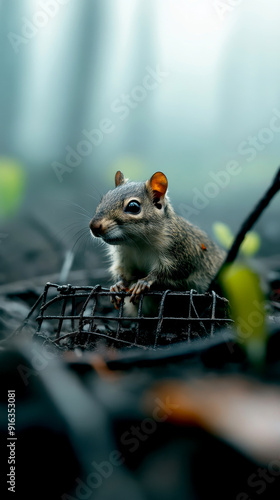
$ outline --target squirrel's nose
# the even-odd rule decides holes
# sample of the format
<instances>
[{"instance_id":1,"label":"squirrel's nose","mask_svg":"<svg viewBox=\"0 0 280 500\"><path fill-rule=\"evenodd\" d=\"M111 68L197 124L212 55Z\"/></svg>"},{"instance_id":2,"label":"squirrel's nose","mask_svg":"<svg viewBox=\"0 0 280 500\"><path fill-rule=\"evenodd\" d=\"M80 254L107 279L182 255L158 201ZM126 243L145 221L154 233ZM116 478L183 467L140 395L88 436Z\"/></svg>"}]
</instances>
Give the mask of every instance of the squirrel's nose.
<instances>
[{"instance_id":1,"label":"squirrel's nose","mask_svg":"<svg viewBox=\"0 0 280 500\"><path fill-rule=\"evenodd\" d=\"M100 221L95 221L92 219L89 224L90 229L93 234L97 237L101 237L102 233L103 233L103 229L102 225Z\"/></svg>"}]
</instances>

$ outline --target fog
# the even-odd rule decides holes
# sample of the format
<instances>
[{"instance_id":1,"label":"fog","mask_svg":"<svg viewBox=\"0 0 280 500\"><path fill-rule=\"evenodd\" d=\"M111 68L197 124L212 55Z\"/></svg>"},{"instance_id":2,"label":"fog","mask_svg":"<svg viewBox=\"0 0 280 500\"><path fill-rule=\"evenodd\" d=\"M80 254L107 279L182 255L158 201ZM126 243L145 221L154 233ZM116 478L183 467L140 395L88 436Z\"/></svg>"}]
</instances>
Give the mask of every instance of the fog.
<instances>
[{"instance_id":1,"label":"fog","mask_svg":"<svg viewBox=\"0 0 280 500\"><path fill-rule=\"evenodd\" d=\"M26 241L24 235L18 236L31 214L63 239L65 248L72 248L77 238L77 232L89 223L80 221L65 236L66 226L74 219L71 211L74 203L93 213L100 196L114 185L114 173L120 168L132 180L145 180L158 170L165 172L169 182L169 195L176 210L213 236L212 225L215 221L226 222L234 233L268 186L280 162L280 56L280 3L276 0L266 2L259 0L234 1L190 0L102 0L83 2L76 0L17 0L10 2L2 0L0 4L1 62L0 114L1 120L0 147L0 167L16 164L24 179L13 210L8 210L0 204L2 233L1 256L7 261L21 259L21 244L31 251L36 245L32 238ZM272 255L280 251L279 207L280 197L273 202L256 227L262 238L261 255ZM10 270L3 279L15 279ZM51 266L58 271L60 260ZM92 243L91 252L100 252ZM18 277L25 276L21 270Z\"/></svg>"}]
</instances>

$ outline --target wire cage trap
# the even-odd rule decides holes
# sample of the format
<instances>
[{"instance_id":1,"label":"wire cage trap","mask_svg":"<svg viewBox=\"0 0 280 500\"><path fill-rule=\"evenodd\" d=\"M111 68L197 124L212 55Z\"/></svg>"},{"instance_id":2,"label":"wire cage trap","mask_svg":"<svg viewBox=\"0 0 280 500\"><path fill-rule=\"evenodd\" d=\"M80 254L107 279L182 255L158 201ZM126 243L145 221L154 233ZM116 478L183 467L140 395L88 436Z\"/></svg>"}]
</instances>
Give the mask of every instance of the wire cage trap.
<instances>
[{"instance_id":1,"label":"wire cage trap","mask_svg":"<svg viewBox=\"0 0 280 500\"><path fill-rule=\"evenodd\" d=\"M198 294L195 290L187 291L150 291L140 295L139 301L135 308L135 316L127 316L125 300L129 300L129 292L111 292L107 289L97 285L93 287L86 286L59 285L51 283L47 283L42 294L34 305L25 321L25 326L35 311L40 310L36 318L37 326L34 336L42 338L65 350L79 347L89 350L94 350L99 342L118 347L131 347L154 348L182 341L190 341L199 338L213 336L219 328L229 325L232 321L228 316L228 301L214 292L202 294ZM118 295L121 299L119 310L115 310L109 298L114 295Z\"/></svg>"}]
</instances>

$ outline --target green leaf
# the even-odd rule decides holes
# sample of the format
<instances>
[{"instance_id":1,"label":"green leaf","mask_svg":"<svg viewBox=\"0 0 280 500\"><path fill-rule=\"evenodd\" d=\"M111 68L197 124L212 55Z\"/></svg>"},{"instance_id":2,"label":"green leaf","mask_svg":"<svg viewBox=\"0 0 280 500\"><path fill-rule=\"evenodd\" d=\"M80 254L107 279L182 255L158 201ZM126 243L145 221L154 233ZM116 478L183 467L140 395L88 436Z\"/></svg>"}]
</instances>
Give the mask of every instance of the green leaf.
<instances>
[{"instance_id":1,"label":"green leaf","mask_svg":"<svg viewBox=\"0 0 280 500\"><path fill-rule=\"evenodd\" d=\"M251 231L252 232L248 232L242 244L240 249L245 256L252 256L257 253L259 249L261 244L261 240L259 235L255 232Z\"/></svg>"},{"instance_id":2,"label":"green leaf","mask_svg":"<svg viewBox=\"0 0 280 500\"><path fill-rule=\"evenodd\" d=\"M139 157L135 156L121 156L112 164L109 170L107 175L108 181L112 182L112 177L114 178L115 173L119 170L123 172L125 178L133 179L137 179L139 176L139 172L145 172L145 165Z\"/></svg>"},{"instance_id":3,"label":"green leaf","mask_svg":"<svg viewBox=\"0 0 280 500\"><path fill-rule=\"evenodd\" d=\"M229 249L231 246L233 242L234 237L229 226L224 223L221 222L217 222L213 224L213 231L215 236L218 241L225 249Z\"/></svg>"},{"instance_id":4,"label":"green leaf","mask_svg":"<svg viewBox=\"0 0 280 500\"><path fill-rule=\"evenodd\" d=\"M2 157L0 160L0 217L6 217L14 214L18 209L22 201L23 196L25 188L25 174L22 166L16 161L12 159Z\"/></svg>"},{"instance_id":5,"label":"green leaf","mask_svg":"<svg viewBox=\"0 0 280 500\"><path fill-rule=\"evenodd\" d=\"M249 359L253 365L258 366L263 365L266 352L266 346L267 332L265 320L264 296L261 289L258 275L244 265L237 264L233 264L226 267L221 276L220 282L226 296L229 300L234 321L237 333L237 340L245 349Z\"/></svg>"}]
</instances>

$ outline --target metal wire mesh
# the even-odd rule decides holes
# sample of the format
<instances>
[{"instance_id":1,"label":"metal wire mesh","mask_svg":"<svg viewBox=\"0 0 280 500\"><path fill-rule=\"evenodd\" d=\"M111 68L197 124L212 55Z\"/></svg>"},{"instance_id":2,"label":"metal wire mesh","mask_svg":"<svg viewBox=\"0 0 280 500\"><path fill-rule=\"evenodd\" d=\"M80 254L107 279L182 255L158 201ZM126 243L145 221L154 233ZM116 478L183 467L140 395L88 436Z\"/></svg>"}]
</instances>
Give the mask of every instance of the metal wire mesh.
<instances>
[{"instance_id":1,"label":"metal wire mesh","mask_svg":"<svg viewBox=\"0 0 280 500\"><path fill-rule=\"evenodd\" d=\"M127 292L111 292L107 289L97 285L93 287L87 286L58 285L51 283L47 283L41 296L31 310L26 322L35 311L39 309L39 313L36 319L38 324L35 336L42 337L64 349L72 349L78 346L90 350L95 349L97 342L102 339L106 344L121 347L135 346L139 347L154 348L180 341L190 341L196 338L213 336L219 327L229 323L233 320L228 318L228 301L214 293L199 294L195 290L187 291L150 291L140 295L139 301L135 308L134 316L127 316L125 300L130 296ZM119 310L115 310L109 299L114 295L118 295L121 299Z\"/></svg>"}]
</instances>

